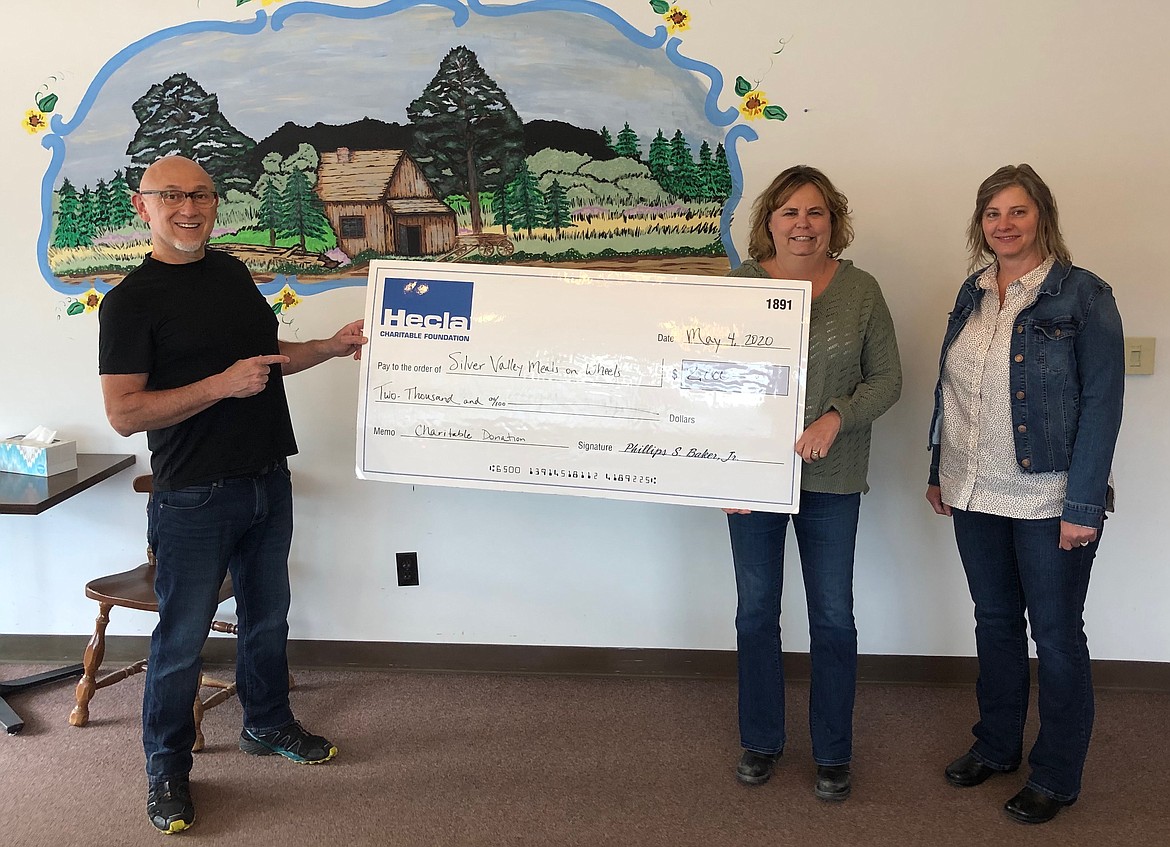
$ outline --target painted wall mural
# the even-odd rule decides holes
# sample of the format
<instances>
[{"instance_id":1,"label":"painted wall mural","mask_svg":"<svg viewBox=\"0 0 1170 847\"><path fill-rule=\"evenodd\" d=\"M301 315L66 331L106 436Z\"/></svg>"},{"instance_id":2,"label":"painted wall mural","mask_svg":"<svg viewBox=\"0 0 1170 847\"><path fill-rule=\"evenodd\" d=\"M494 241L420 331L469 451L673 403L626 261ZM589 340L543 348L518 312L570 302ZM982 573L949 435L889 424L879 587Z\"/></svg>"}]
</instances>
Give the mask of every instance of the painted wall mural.
<instances>
[{"instance_id":1,"label":"painted wall mural","mask_svg":"<svg viewBox=\"0 0 1170 847\"><path fill-rule=\"evenodd\" d=\"M128 202L144 168L162 155L178 153L199 161L215 179L222 199L211 244L245 260L278 314L323 290L365 284L367 262L378 257L436 261L587 264L628 270L719 273L738 260L728 232L743 186L735 145L759 138L751 122L785 119L785 111L742 74L731 83L738 106L720 109L726 78L718 68L683 53L681 33L703 24L681 5L649 0L646 20L630 21L589 0L540 0L496 7L473 0L394 0L364 9L329 3L234 0L252 19L195 22L163 30L124 48L99 71L71 118L64 117L50 77L22 121L53 155L42 184L39 260L45 282L68 298L67 314L84 314L149 252L149 233Z\"/></svg>"}]
</instances>

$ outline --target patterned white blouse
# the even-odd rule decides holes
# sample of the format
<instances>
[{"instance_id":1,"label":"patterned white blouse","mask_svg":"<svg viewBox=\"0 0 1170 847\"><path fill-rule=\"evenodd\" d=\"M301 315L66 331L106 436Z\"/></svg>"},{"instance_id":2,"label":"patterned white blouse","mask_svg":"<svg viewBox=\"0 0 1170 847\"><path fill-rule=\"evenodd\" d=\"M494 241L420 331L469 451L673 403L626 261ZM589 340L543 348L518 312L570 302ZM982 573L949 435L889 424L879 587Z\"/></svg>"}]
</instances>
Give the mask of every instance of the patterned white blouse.
<instances>
[{"instance_id":1,"label":"patterned white blouse","mask_svg":"<svg viewBox=\"0 0 1170 847\"><path fill-rule=\"evenodd\" d=\"M956 508L1019 519L1041 519L1061 516L1067 481L1067 472L1027 473L1021 470L1016 459L1010 400L1010 347L1012 330L1019 313L1036 301L1040 286L1055 262L1052 257L1008 286L1002 307L998 301L997 262L980 275L976 285L987 292L949 349L942 377L942 415L940 481L943 502Z\"/></svg>"}]
</instances>

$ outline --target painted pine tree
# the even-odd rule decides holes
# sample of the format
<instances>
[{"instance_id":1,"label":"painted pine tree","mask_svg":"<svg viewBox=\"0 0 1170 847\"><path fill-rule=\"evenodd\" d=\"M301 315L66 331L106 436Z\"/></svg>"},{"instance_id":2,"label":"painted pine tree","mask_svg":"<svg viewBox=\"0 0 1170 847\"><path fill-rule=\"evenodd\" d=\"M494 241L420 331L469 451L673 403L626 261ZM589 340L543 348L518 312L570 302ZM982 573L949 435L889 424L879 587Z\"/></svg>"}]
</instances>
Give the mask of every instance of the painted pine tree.
<instances>
[{"instance_id":1,"label":"painted pine tree","mask_svg":"<svg viewBox=\"0 0 1170 847\"><path fill-rule=\"evenodd\" d=\"M699 195L699 172L692 155L690 146L682 132L679 128L670 142L669 171L669 180L668 191L683 200L693 200Z\"/></svg>"},{"instance_id":2,"label":"painted pine tree","mask_svg":"<svg viewBox=\"0 0 1170 847\"><path fill-rule=\"evenodd\" d=\"M542 225L546 217L545 199L541 193L534 177L528 167L526 160L522 160L519 171L509 185L508 192L509 222L514 230L526 229L531 238L533 229Z\"/></svg>"},{"instance_id":3,"label":"painted pine tree","mask_svg":"<svg viewBox=\"0 0 1170 847\"><path fill-rule=\"evenodd\" d=\"M81 245L91 244L97 233L97 223L98 211L95 195L86 184L78 195L78 207L77 230Z\"/></svg>"},{"instance_id":4,"label":"painted pine tree","mask_svg":"<svg viewBox=\"0 0 1170 847\"><path fill-rule=\"evenodd\" d=\"M554 229L559 239L561 230L573 226L567 192L555 177L544 194L545 208L544 226Z\"/></svg>"},{"instance_id":5,"label":"painted pine tree","mask_svg":"<svg viewBox=\"0 0 1170 847\"><path fill-rule=\"evenodd\" d=\"M439 70L420 95L407 106L407 114L415 128L412 154L440 196L457 193L465 194L470 202L472 230L477 233L482 232L482 217L478 186L489 181L508 180L516 171L523 157L523 123L504 92L482 68L475 53L463 45L452 49L440 63Z\"/></svg>"},{"instance_id":6,"label":"painted pine tree","mask_svg":"<svg viewBox=\"0 0 1170 847\"><path fill-rule=\"evenodd\" d=\"M704 140L700 147L698 165L698 192L695 199L702 201L709 201L717 199L715 165L711 148L708 142Z\"/></svg>"},{"instance_id":7,"label":"painted pine tree","mask_svg":"<svg viewBox=\"0 0 1170 847\"><path fill-rule=\"evenodd\" d=\"M508 232L510 210L508 201L509 189L509 185L503 183L494 193L492 206L493 214L493 223L501 227L504 235L506 236Z\"/></svg>"},{"instance_id":8,"label":"painted pine tree","mask_svg":"<svg viewBox=\"0 0 1170 847\"><path fill-rule=\"evenodd\" d=\"M99 179L95 186L94 199L94 210L93 214L95 234L104 232L112 228L111 209L111 194L109 185L104 179Z\"/></svg>"},{"instance_id":9,"label":"painted pine tree","mask_svg":"<svg viewBox=\"0 0 1170 847\"><path fill-rule=\"evenodd\" d=\"M313 191L308 177L303 170L293 169L288 175L281 198L282 209L280 235L284 237L297 237L302 250L306 249L306 239L310 237L320 239L327 238L332 231L328 220L324 213L321 201Z\"/></svg>"},{"instance_id":10,"label":"painted pine tree","mask_svg":"<svg viewBox=\"0 0 1170 847\"><path fill-rule=\"evenodd\" d=\"M721 202L725 202L730 198L733 187L733 182L731 172L724 145L720 142L716 148L714 160L714 176L715 198Z\"/></svg>"},{"instance_id":11,"label":"painted pine tree","mask_svg":"<svg viewBox=\"0 0 1170 847\"><path fill-rule=\"evenodd\" d=\"M71 248L80 246L87 242L81 237L80 222L81 211L77 191L68 178L65 178L58 192L57 219L53 234L52 246L59 248Z\"/></svg>"},{"instance_id":12,"label":"painted pine tree","mask_svg":"<svg viewBox=\"0 0 1170 847\"><path fill-rule=\"evenodd\" d=\"M601 138L606 147L611 150L615 150L615 145L610 133L607 128L603 125L600 132Z\"/></svg>"},{"instance_id":13,"label":"painted pine tree","mask_svg":"<svg viewBox=\"0 0 1170 847\"><path fill-rule=\"evenodd\" d=\"M283 212L281 191L277 174L265 172L257 183L257 193L260 203L257 214L257 226L261 229L267 229L269 234L269 246L275 246L277 230L282 229Z\"/></svg>"},{"instance_id":14,"label":"painted pine tree","mask_svg":"<svg viewBox=\"0 0 1170 847\"><path fill-rule=\"evenodd\" d=\"M269 246L275 246L278 231L282 230L283 208L282 195L286 181L286 175L282 172L283 158L278 152L269 152L263 159L261 163L262 172L252 192L259 198L260 203L257 214L257 228L267 229L269 234Z\"/></svg>"},{"instance_id":15,"label":"painted pine tree","mask_svg":"<svg viewBox=\"0 0 1170 847\"><path fill-rule=\"evenodd\" d=\"M669 191L671 147L660 128L649 147L647 162L651 175L665 190Z\"/></svg>"},{"instance_id":16,"label":"painted pine tree","mask_svg":"<svg viewBox=\"0 0 1170 847\"><path fill-rule=\"evenodd\" d=\"M619 131L614 148L615 152L620 156L637 160L641 160L641 151L639 145L639 140L636 132L632 130L628 122L625 122L623 129Z\"/></svg>"},{"instance_id":17,"label":"painted pine tree","mask_svg":"<svg viewBox=\"0 0 1170 847\"><path fill-rule=\"evenodd\" d=\"M137 216L131 201L131 192L123 171L117 169L109 185L110 189L109 220L112 228L116 229L126 226L135 220Z\"/></svg>"},{"instance_id":18,"label":"painted pine tree","mask_svg":"<svg viewBox=\"0 0 1170 847\"><path fill-rule=\"evenodd\" d=\"M210 174L221 193L231 188L247 192L255 180L249 171L248 157L256 142L234 127L220 111L217 96L209 93L185 73L178 73L153 86L131 106L139 125L126 151L132 160L126 174L132 183L139 186L143 170L162 156L178 154L194 160Z\"/></svg>"}]
</instances>

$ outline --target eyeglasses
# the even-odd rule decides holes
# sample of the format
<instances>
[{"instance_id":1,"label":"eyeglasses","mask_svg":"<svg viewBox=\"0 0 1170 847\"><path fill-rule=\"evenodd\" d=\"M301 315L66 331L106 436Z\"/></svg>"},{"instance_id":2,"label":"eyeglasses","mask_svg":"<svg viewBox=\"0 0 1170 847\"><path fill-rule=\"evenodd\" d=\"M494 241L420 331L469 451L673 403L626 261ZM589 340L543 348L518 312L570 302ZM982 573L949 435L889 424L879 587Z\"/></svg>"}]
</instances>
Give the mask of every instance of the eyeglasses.
<instances>
[{"instance_id":1,"label":"eyeglasses","mask_svg":"<svg viewBox=\"0 0 1170 847\"><path fill-rule=\"evenodd\" d=\"M176 208L182 206L188 198L198 207L204 207L211 206L218 198L217 192L204 190L199 190L188 192L177 190L167 189L165 190L139 190L139 195L157 195L166 207Z\"/></svg>"}]
</instances>

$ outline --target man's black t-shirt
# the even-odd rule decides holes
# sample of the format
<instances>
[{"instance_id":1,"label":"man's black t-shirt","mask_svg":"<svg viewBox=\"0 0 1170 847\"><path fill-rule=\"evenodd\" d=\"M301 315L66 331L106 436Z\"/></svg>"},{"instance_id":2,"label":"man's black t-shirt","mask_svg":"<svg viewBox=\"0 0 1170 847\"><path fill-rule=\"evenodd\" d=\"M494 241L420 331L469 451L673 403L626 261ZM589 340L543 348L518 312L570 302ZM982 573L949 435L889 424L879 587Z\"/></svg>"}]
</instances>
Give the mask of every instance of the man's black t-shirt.
<instances>
[{"instance_id":1,"label":"man's black t-shirt","mask_svg":"<svg viewBox=\"0 0 1170 847\"><path fill-rule=\"evenodd\" d=\"M208 249L203 260L181 265L158 262L150 256L104 297L99 313L99 373L104 374L147 374L147 390L165 390L184 386L221 372L240 359L279 353L276 316L256 287L244 263L225 253ZM177 424L148 432L155 488L171 490L251 471L297 451L279 366L272 367L266 389L249 398L227 398Z\"/></svg>"}]
</instances>

